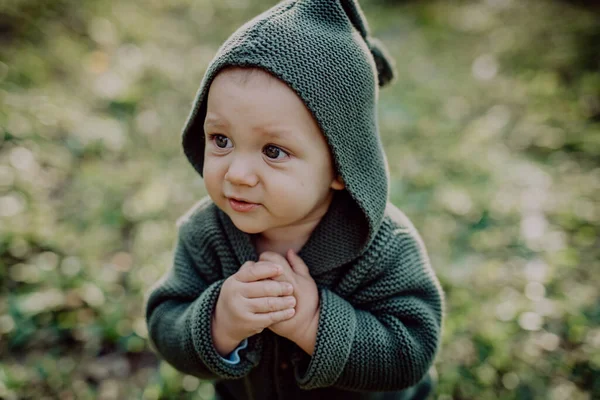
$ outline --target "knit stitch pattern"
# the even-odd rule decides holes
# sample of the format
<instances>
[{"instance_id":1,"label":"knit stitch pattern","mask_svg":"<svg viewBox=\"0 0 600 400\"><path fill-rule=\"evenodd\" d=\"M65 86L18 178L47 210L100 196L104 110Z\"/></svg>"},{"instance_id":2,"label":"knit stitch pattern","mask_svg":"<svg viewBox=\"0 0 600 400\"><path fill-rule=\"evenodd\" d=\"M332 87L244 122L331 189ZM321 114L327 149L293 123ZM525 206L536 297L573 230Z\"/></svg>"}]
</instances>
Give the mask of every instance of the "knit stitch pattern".
<instances>
[{"instance_id":1,"label":"knit stitch pattern","mask_svg":"<svg viewBox=\"0 0 600 400\"><path fill-rule=\"evenodd\" d=\"M221 70L233 66L261 68L287 84L300 98L314 117L327 141L338 172L344 180L346 190L336 191L330 207L298 254L303 259L318 287L320 316L313 356L309 356L294 343L267 330L248 338L248 346L239 352L240 363L226 363L213 346L211 331L212 317L222 284L246 262L259 260L250 237L236 228L229 217L208 198L203 199L181 219L173 266L147 293L146 318L151 345L160 356L180 371L194 376L216 380L217 395L227 399L397 399L421 399L430 383L428 371L435 357L442 331L443 295L420 237L406 216L388 202L388 168L378 132L376 113L378 88L393 80L393 66L381 43L370 36L367 23L356 0L292 0L282 2L239 28L221 47L208 68L183 131L183 147L190 163L202 175L205 141L203 127L210 84Z\"/></svg>"},{"instance_id":2,"label":"knit stitch pattern","mask_svg":"<svg viewBox=\"0 0 600 400\"><path fill-rule=\"evenodd\" d=\"M199 377L223 380L222 385L239 400L251 397L263 399L279 398L273 388L280 387L285 399L301 399L310 393L311 399L334 398L372 399L378 391L397 391L394 399L405 399L408 392L402 390L418 383L427 373L436 353L441 333L443 306L443 293L433 272L421 239L409 220L389 203L379 230L363 254L347 264L332 264L322 251L333 243L342 244L347 232L340 230L335 218L326 216L321 225L321 234L330 241L313 240L298 253L304 259L312 259L308 266L320 292L320 317L314 355L310 357L294 344L266 330L249 338L247 349L240 351L240 363L234 365L224 362L214 348L211 337L211 317L222 282L248 260L256 260L257 256L247 235L237 230L227 215L206 198L193 209L181 222L174 266L149 292L146 309L150 338L154 348L163 358L180 371ZM274 371L282 361L292 364L294 369ZM336 196L331 216L344 200L343 196Z\"/></svg>"},{"instance_id":3,"label":"knit stitch pattern","mask_svg":"<svg viewBox=\"0 0 600 400\"><path fill-rule=\"evenodd\" d=\"M388 84L393 76L392 63L380 42L370 37L367 22L356 0L298 0L282 2L239 28L220 48L208 68L183 131L183 148L192 165L202 174L204 155L204 137L203 124L206 113L206 102L210 84L222 69L233 66L262 68L287 84L298 94L315 118L330 146L337 169L355 201L369 220L372 236L381 220L386 203L388 188L388 168L378 133L377 112L378 85Z\"/></svg>"}]
</instances>

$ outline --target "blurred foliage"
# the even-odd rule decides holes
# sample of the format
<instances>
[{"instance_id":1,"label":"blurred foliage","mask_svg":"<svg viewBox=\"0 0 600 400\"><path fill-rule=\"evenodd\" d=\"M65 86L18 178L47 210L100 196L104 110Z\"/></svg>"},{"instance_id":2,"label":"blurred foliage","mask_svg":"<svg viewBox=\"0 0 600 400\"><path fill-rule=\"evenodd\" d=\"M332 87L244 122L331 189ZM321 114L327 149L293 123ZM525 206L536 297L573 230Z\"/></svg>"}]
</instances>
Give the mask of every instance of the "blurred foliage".
<instances>
[{"instance_id":1,"label":"blurred foliage","mask_svg":"<svg viewBox=\"0 0 600 400\"><path fill-rule=\"evenodd\" d=\"M591 9L563 1L506 0L417 2L362 0L373 32L386 44L397 63L398 81L380 94L380 126L392 173L392 200L411 217L422 234L447 295L444 343L436 364L440 377L437 399L600 399L600 133L600 15ZM0 393L1 399L39 399L212 398L211 386L159 362L149 348L143 313L144 293L171 264L176 219L206 192L179 148L179 134L204 71L220 43L244 21L270 6L273 1L223 0L59 0L51 2L12 0L0 2Z\"/></svg>"}]
</instances>

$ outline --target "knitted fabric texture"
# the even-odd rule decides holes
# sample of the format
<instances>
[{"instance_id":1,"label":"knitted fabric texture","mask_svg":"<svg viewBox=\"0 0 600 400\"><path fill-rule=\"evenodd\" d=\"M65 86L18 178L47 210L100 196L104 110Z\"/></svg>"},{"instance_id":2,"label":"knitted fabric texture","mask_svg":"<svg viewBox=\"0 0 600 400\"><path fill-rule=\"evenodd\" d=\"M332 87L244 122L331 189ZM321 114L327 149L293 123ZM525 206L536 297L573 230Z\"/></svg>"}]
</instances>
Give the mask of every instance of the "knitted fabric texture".
<instances>
[{"instance_id":1,"label":"knitted fabric texture","mask_svg":"<svg viewBox=\"0 0 600 400\"><path fill-rule=\"evenodd\" d=\"M173 268L149 290L146 308L146 316L150 341L156 352L179 371L198 377L218 380L217 393L227 399L389 399L420 399L429 384L428 370L435 356L440 338L443 309L443 293L432 270L422 241L409 220L389 203L377 233L364 253L348 264L331 264L331 259L325 254L332 244L344 244L349 233L340 216L345 214L350 199L341 192L335 198L330 210L299 255L305 260L319 289L320 301L320 317L314 353L311 358L295 344L266 330L249 338L247 348L240 351L240 361L237 365L225 362L213 346L211 332L211 319L220 288L226 278L235 273L244 262L258 259L249 236L238 230L226 214L219 210L209 198L204 199L181 220Z\"/></svg>"},{"instance_id":2,"label":"knitted fabric texture","mask_svg":"<svg viewBox=\"0 0 600 400\"><path fill-rule=\"evenodd\" d=\"M218 72L229 66L259 67L269 72L292 88L310 110L325 136L346 189L335 193L331 206L299 253L319 288L320 316L314 352L311 358L295 344L266 330L249 338L247 347L239 352L240 363L226 363L212 344L211 321L222 283L246 262L259 260L249 235L238 230L227 215L206 197L181 219L173 266L147 293L146 318L151 345L162 358L184 373L216 381L216 393L223 399L420 399L426 394L430 385L428 370L434 360L442 329L443 295L420 237L408 219L388 201L388 169L378 133L376 114L378 87L391 81L394 70L381 45L370 36L366 20L355 0L300 0L282 2L241 27L221 47L205 74L183 133L183 149L194 168L201 174L204 160L204 122L208 89Z\"/></svg>"},{"instance_id":3,"label":"knitted fabric texture","mask_svg":"<svg viewBox=\"0 0 600 400\"><path fill-rule=\"evenodd\" d=\"M382 217L386 202L388 189L388 169L378 133L376 106L379 86L389 83L393 76L393 66L381 43L370 36L367 22L357 2L353 0L298 0L282 2L241 27L221 46L208 68L183 131L183 148L191 164L202 175L205 143L203 125L206 114L206 100L211 83L220 71L229 66L256 67L266 70L284 82L298 94L317 121L330 146L337 168L362 215L367 218L369 229L366 245L372 237Z\"/></svg>"}]
</instances>

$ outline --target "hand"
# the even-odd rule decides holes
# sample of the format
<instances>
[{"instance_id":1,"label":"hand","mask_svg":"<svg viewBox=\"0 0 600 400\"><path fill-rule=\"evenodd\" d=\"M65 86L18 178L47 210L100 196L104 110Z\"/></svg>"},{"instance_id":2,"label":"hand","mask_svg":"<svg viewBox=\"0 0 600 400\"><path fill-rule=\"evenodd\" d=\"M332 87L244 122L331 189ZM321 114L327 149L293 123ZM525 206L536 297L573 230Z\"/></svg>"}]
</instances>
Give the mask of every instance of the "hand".
<instances>
[{"instance_id":1,"label":"hand","mask_svg":"<svg viewBox=\"0 0 600 400\"><path fill-rule=\"evenodd\" d=\"M240 268L237 273L231 276L223 283L215 309L212 324L212 334L213 342L218 353L225 356L235 349L241 341L248 337L261 332L267 327L275 323L289 319L294 315L296 300L293 296L293 284L275 281L283 272L283 268L268 261L253 262L249 261Z\"/></svg>"},{"instance_id":2,"label":"hand","mask_svg":"<svg viewBox=\"0 0 600 400\"><path fill-rule=\"evenodd\" d=\"M275 333L293 341L309 354L313 353L319 318L319 296L317 287L315 282L310 275L309 270L305 263L291 248L286 255L287 259L277 253L271 252L266 252L261 254L259 261L269 261L272 263L283 267L283 273L270 278L271 281L288 282L292 284L294 289L294 296L297 301L295 314L292 318L274 324L268 327Z\"/></svg>"}]
</instances>

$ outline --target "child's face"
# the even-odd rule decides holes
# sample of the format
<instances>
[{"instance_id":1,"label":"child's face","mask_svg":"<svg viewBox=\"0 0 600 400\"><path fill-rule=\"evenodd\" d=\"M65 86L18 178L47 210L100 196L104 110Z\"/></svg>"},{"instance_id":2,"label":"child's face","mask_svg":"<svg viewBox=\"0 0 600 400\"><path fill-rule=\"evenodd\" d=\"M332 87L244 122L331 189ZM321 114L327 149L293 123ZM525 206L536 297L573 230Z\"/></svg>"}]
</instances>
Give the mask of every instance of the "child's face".
<instances>
[{"instance_id":1,"label":"child's face","mask_svg":"<svg viewBox=\"0 0 600 400\"><path fill-rule=\"evenodd\" d=\"M207 112L204 126L206 141L203 175L208 193L217 206L229 216L237 228L247 233L291 233L295 227L317 222L326 212L332 198L332 189L343 190L343 184L335 175L332 160L326 140L312 116L298 96L285 84L261 70L228 69L220 73L214 80L210 88L207 103Z\"/></svg>"}]
</instances>

